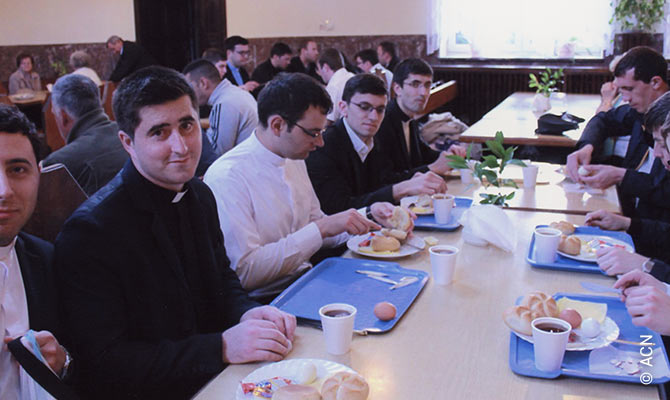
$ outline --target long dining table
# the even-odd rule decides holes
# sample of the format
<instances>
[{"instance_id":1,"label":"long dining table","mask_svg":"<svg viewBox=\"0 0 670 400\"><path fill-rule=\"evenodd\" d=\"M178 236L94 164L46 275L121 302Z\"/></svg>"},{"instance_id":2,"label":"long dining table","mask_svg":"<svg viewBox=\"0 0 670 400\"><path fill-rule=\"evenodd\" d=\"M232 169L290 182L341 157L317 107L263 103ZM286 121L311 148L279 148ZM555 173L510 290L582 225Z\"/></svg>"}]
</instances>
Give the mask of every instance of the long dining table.
<instances>
[{"instance_id":1,"label":"long dining table","mask_svg":"<svg viewBox=\"0 0 670 400\"><path fill-rule=\"evenodd\" d=\"M534 226L562 220L578 225L584 222L583 214L504 209L511 222L507 228L510 235L516 235L515 251L507 252L492 246L479 247L464 242L461 229L452 232L416 231L419 236L435 236L441 244L454 245L460 249L453 282L446 286L435 285L431 278L415 301L395 327L388 333L354 337L350 351L341 357L326 353L322 331L311 327L299 326L288 359L313 358L335 361L350 367L366 378L370 386L370 400L414 399L558 399L569 400L606 399L659 399L659 388L653 385L630 384L571 378L541 379L516 375L509 366L510 329L503 323L502 314L518 297L537 290L550 294L558 292L586 293L579 282L590 282L608 286L614 284L614 278L599 274L578 273L534 268L525 261ZM197 400L232 399L239 384L250 373L267 363L228 366L196 395ZM394 260L401 266L431 272L430 259L427 249L407 257ZM364 258L347 251L345 257Z\"/></svg>"}]
</instances>

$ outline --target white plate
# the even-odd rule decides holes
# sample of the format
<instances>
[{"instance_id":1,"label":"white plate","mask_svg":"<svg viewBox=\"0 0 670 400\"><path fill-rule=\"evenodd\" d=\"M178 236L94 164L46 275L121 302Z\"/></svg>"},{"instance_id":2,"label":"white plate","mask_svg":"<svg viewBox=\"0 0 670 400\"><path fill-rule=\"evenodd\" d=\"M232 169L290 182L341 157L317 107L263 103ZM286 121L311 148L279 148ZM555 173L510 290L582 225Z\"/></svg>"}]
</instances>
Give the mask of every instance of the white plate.
<instances>
[{"instance_id":1,"label":"white plate","mask_svg":"<svg viewBox=\"0 0 670 400\"><path fill-rule=\"evenodd\" d=\"M584 262L596 262L597 258L595 252L587 252L587 243L592 240L597 239L602 240L613 245L620 245L625 247L626 251L633 252L633 249L631 245L627 243L617 239L611 237L599 235L581 234L576 234L572 235L575 236L582 240L582 245L580 254L576 255L572 255L565 253L561 251L556 251L561 255L565 257Z\"/></svg>"},{"instance_id":2,"label":"white plate","mask_svg":"<svg viewBox=\"0 0 670 400\"><path fill-rule=\"evenodd\" d=\"M594 338L584 338L578 335L576 340L573 342L568 342L566 349L568 351L580 351L591 350L604 347L608 345L619 337L620 330L617 324L610 318L606 317L604 322L601 326L601 331L599 335ZM533 343L533 337L525 335L512 331L520 338L530 343ZM574 332L579 334L579 328Z\"/></svg>"},{"instance_id":3,"label":"white plate","mask_svg":"<svg viewBox=\"0 0 670 400\"><path fill-rule=\"evenodd\" d=\"M16 94L9 96L16 100L27 100L31 99L35 97L35 94L33 93L18 93L20 94Z\"/></svg>"},{"instance_id":4,"label":"white plate","mask_svg":"<svg viewBox=\"0 0 670 400\"><path fill-rule=\"evenodd\" d=\"M410 203L415 203L418 198L417 194L412 196L408 196L401 199L400 202L401 207L407 208L413 212L417 215L431 215L435 213L433 207L426 208L412 207L408 207Z\"/></svg>"},{"instance_id":5,"label":"white plate","mask_svg":"<svg viewBox=\"0 0 670 400\"><path fill-rule=\"evenodd\" d=\"M351 237L347 242L347 247L353 252L357 254L374 258L396 258L408 256L416 253L421 250L408 244L402 244L401 248L397 251L389 253L373 253L370 248L370 252L360 251L358 244L368 238L369 234L359 235ZM374 233L381 235L378 231Z\"/></svg>"},{"instance_id":6,"label":"white plate","mask_svg":"<svg viewBox=\"0 0 670 400\"><path fill-rule=\"evenodd\" d=\"M305 364L309 362L313 363L316 367L317 371L317 379L309 385L320 391L323 381L335 373L344 371L352 373L357 373L350 368L344 365L331 361L319 359L291 359L265 365L257 369L245 377L242 381L244 383L256 383L265 379L277 377L292 379L295 372ZM236 398L238 400L259 399L250 393L246 395L243 392L241 385L237 385Z\"/></svg>"}]
</instances>

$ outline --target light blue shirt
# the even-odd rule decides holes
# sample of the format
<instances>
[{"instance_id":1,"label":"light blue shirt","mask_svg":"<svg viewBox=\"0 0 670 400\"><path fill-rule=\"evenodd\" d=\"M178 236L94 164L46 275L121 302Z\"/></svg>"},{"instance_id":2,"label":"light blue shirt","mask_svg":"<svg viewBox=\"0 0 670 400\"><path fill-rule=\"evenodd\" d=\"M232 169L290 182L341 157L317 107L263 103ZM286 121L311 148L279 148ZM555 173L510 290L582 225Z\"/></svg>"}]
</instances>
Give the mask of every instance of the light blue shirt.
<instances>
[{"instance_id":1,"label":"light blue shirt","mask_svg":"<svg viewBox=\"0 0 670 400\"><path fill-rule=\"evenodd\" d=\"M244 84L243 80L240 73L239 68L238 68L233 65L228 61L227 64L228 69L231 71L234 78L238 86L240 86Z\"/></svg>"}]
</instances>

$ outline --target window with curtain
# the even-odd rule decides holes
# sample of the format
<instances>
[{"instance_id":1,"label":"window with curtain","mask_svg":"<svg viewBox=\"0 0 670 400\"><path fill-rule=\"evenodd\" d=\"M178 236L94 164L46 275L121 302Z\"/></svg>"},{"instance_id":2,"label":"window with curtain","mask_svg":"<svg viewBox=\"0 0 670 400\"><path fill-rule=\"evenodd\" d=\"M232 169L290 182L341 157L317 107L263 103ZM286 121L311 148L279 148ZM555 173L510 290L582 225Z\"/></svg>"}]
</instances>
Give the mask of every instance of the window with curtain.
<instances>
[{"instance_id":1,"label":"window with curtain","mask_svg":"<svg viewBox=\"0 0 670 400\"><path fill-rule=\"evenodd\" d=\"M609 23L612 13L612 8L609 0L509 0L501 1L479 0L432 0L434 12L438 14L440 19L433 35L433 41L439 43L439 56L446 58L579 58L583 59L602 58L606 50L611 49L612 28Z\"/></svg>"}]
</instances>

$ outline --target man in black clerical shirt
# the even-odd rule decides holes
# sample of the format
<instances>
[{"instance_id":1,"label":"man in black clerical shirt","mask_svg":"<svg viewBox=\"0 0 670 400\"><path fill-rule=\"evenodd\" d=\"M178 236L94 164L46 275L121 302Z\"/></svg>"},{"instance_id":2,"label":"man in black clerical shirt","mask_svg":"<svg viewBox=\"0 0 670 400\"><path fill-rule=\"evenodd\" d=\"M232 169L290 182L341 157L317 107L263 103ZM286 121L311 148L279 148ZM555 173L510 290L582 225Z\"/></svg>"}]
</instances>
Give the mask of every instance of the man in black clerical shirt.
<instances>
[{"instance_id":1,"label":"man in black clerical shirt","mask_svg":"<svg viewBox=\"0 0 670 400\"><path fill-rule=\"evenodd\" d=\"M119 127L119 138L130 157L120 174L83 204L66 223L56 242L56 272L63 296L64 321L73 339L73 355L82 362L78 388L86 398L184 399L193 396L198 389L230 363L280 360L291 350L296 318L269 306L260 306L249 299L229 265L220 228L215 199L207 186L194 176L201 149L201 137L195 93L183 76L168 68L152 67L138 71L125 79L115 92L113 104Z\"/></svg>"},{"instance_id":2,"label":"man in black clerical shirt","mask_svg":"<svg viewBox=\"0 0 670 400\"><path fill-rule=\"evenodd\" d=\"M118 61L112 73L109 78L109 81L118 82L135 71L147 66L156 64L154 58L150 55L139 45L130 41L125 41L118 36L114 35L107 40L107 48L119 57Z\"/></svg>"},{"instance_id":3,"label":"man in black clerical shirt","mask_svg":"<svg viewBox=\"0 0 670 400\"><path fill-rule=\"evenodd\" d=\"M251 78L252 80L257 82L261 85L273 79L278 74L286 70L291 60L292 51L290 47L284 43L278 42L271 47L270 58L257 66L253 72Z\"/></svg>"},{"instance_id":4,"label":"man in black clerical shirt","mask_svg":"<svg viewBox=\"0 0 670 400\"><path fill-rule=\"evenodd\" d=\"M384 41L379 44L377 48L377 53L379 61L382 65L393 73L395 69L399 62L397 55L395 43L388 41Z\"/></svg>"},{"instance_id":5,"label":"man in black clerical shirt","mask_svg":"<svg viewBox=\"0 0 670 400\"><path fill-rule=\"evenodd\" d=\"M324 212L331 214L350 208L361 208L379 201L397 202L407 195L428 194L446 191L446 185L443 179L433 172L420 173L401 181L394 180L394 174L388 174L387 161L376 144L374 138L383 119L387 102L386 85L380 78L372 74L359 74L349 79L345 85L341 101L338 105L343 117L324 132L324 146L312 152L306 161L309 175Z\"/></svg>"},{"instance_id":6,"label":"man in black clerical shirt","mask_svg":"<svg viewBox=\"0 0 670 400\"><path fill-rule=\"evenodd\" d=\"M287 72L295 72L304 73L315 78L318 82L324 83L317 71L316 63L319 57L318 44L313 40L307 40L302 43L299 50L299 54L292 58L287 69Z\"/></svg>"}]
</instances>

